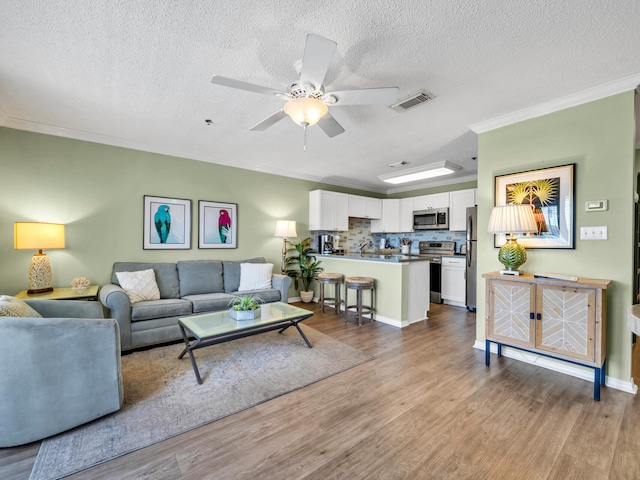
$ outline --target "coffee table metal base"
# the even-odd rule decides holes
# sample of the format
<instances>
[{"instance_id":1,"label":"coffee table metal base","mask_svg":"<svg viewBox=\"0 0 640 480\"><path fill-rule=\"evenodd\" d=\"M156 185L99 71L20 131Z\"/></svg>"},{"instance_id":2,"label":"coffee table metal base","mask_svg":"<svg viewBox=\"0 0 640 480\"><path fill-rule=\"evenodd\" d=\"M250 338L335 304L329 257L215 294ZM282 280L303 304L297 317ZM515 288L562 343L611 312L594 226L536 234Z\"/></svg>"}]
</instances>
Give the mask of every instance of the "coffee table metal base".
<instances>
[{"instance_id":1,"label":"coffee table metal base","mask_svg":"<svg viewBox=\"0 0 640 480\"><path fill-rule=\"evenodd\" d=\"M292 326L296 328L308 347L312 348L311 343L300 328L299 323L314 315L310 311L308 315L303 315L297 318L284 320L276 323L264 325L259 325L231 333L224 333L217 335L201 338L183 324L180 320L179 325L186 346L177 359L181 359L188 352L198 384L203 384L193 352L196 349L226 342L271 331L278 330L280 334ZM190 341L189 336L191 336L196 340Z\"/></svg>"}]
</instances>

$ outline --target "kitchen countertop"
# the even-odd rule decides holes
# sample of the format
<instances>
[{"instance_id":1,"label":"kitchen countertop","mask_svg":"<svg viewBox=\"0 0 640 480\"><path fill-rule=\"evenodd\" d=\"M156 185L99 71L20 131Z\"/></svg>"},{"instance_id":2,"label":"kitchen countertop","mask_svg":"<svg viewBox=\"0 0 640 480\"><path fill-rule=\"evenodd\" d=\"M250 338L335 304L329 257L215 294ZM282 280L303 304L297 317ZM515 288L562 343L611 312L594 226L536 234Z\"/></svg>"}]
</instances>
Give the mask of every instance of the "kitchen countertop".
<instances>
[{"instance_id":1,"label":"kitchen countertop","mask_svg":"<svg viewBox=\"0 0 640 480\"><path fill-rule=\"evenodd\" d=\"M354 260L371 261L394 263L402 263L420 261L427 261L429 260L418 255L394 253L382 253L366 252L362 254L358 252L347 252L343 255L329 254L316 254L317 257L322 257L326 258Z\"/></svg>"}]
</instances>

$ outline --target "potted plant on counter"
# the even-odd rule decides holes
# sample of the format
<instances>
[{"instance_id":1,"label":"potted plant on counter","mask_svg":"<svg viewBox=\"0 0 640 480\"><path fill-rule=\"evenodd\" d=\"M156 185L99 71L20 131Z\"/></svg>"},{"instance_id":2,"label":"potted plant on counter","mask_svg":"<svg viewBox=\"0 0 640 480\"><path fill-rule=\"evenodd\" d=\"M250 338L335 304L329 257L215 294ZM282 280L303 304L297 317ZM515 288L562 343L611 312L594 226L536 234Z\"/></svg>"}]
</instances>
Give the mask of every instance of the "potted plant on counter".
<instances>
[{"instance_id":1,"label":"potted plant on counter","mask_svg":"<svg viewBox=\"0 0 640 480\"><path fill-rule=\"evenodd\" d=\"M300 282L303 289L298 291L303 302L308 303L313 299L313 291L310 287L313 280L317 280L318 274L324 271L324 268L320 266L321 262L316 260L315 251L310 245L310 238L306 238L297 243L293 243L290 251L295 253L287 257L285 262L286 274L293 278L295 288L300 289Z\"/></svg>"}]
</instances>

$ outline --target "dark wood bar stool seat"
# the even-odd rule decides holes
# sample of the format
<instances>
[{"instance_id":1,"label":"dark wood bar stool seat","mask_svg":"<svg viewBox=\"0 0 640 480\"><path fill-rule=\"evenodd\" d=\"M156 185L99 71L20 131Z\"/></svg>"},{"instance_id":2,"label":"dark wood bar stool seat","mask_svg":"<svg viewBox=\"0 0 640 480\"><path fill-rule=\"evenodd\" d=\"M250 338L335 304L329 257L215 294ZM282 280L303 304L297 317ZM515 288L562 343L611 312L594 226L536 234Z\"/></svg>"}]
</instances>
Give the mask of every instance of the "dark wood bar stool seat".
<instances>
[{"instance_id":1,"label":"dark wood bar stool seat","mask_svg":"<svg viewBox=\"0 0 640 480\"><path fill-rule=\"evenodd\" d=\"M341 296L341 286L343 277L342 274L334 273L318 273L318 278L320 293L320 298L319 300L321 313L324 313L324 309L325 305L335 309L333 313L340 314ZM333 297L329 297L325 296L325 285L334 285Z\"/></svg>"},{"instance_id":2,"label":"dark wood bar stool seat","mask_svg":"<svg viewBox=\"0 0 640 480\"><path fill-rule=\"evenodd\" d=\"M355 313L359 326L361 326L364 315L369 315L370 322L374 322L374 299L375 279L368 277L347 277L345 281L345 321L347 321L350 313ZM352 305L348 305L348 293L349 289L356 290L356 304ZM363 305L363 291L367 290L370 290L370 305Z\"/></svg>"}]
</instances>

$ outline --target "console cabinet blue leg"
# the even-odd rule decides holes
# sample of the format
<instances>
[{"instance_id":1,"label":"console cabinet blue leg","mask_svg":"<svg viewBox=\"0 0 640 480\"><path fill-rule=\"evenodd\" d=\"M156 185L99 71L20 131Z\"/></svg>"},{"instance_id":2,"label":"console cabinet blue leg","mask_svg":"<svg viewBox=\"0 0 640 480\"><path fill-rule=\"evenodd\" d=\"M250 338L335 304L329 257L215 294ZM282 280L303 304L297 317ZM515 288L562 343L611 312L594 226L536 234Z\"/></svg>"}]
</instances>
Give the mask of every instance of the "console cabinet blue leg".
<instances>
[{"instance_id":1,"label":"console cabinet blue leg","mask_svg":"<svg viewBox=\"0 0 640 480\"><path fill-rule=\"evenodd\" d=\"M488 367L490 364L490 346L491 342L488 340L486 340L485 351L485 363Z\"/></svg>"}]
</instances>

